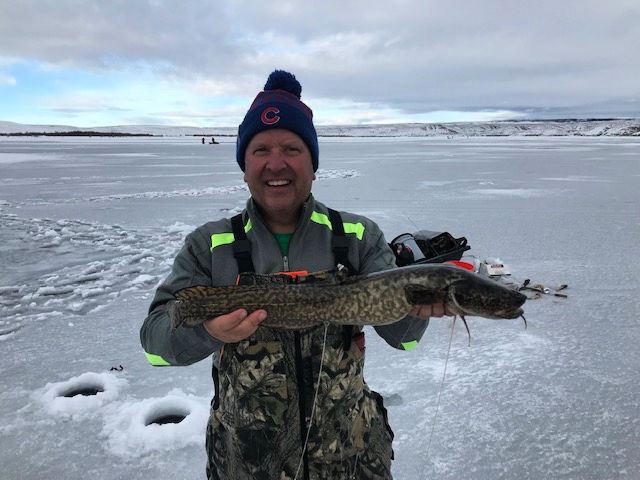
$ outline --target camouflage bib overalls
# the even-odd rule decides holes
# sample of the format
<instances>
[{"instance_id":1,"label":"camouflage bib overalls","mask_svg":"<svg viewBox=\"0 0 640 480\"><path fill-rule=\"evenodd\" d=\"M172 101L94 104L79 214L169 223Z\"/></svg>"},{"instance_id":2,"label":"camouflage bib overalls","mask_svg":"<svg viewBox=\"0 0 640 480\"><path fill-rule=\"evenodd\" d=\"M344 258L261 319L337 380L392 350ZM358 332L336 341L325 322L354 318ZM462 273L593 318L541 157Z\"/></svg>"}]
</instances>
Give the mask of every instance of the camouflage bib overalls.
<instances>
[{"instance_id":1,"label":"camouflage bib overalls","mask_svg":"<svg viewBox=\"0 0 640 480\"><path fill-rule=\"evenodd\" d=\"M321 327L298 331L260 327L249 339L235 344L226 344L220 359L220 393L218 405L213 405L206 438L208 457L207 474L209 479L240 480L250 479L271 480L287 480L296 478L314 480L386 480L391 479L390 467L393 456L391 444L393 436L388 424L381 397L369 389L363 378L364 352L363 333L359 332L346 351L342 327L329 326L324 354L323 343L325 328ZM324 357L315 413L311 424L306 452L302 453L313 405L321 358Z\"/></svg>"}]
</instances>

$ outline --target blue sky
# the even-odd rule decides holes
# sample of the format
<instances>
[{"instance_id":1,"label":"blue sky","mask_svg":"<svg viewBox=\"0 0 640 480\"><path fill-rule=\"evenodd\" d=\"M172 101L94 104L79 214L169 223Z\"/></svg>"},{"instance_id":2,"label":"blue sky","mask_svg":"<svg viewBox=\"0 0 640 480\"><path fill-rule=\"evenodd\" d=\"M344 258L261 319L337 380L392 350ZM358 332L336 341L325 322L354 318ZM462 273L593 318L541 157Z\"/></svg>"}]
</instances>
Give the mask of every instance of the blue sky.
<instances>
[{"instance_id":1,"label":"blue sky","mask_svg":"<svg viewBox=\"0 0 640 480\"><path fill-rule=\"evenodd\" d=\"M133 124L212 126L236 126L273 68L291 70L303 85L302 99L314 110L316 124L337 124L459 121L575 117L639 117L640 109L640 55L631 52L640 51L640 2L621 0L607 2L582 0L524 2L520 1L358 1L294 2L121 0L106 1L66 0L4 1L0 3L0 120L34 124L62 124L82 127Z\"/></svg>"}]
</instances>

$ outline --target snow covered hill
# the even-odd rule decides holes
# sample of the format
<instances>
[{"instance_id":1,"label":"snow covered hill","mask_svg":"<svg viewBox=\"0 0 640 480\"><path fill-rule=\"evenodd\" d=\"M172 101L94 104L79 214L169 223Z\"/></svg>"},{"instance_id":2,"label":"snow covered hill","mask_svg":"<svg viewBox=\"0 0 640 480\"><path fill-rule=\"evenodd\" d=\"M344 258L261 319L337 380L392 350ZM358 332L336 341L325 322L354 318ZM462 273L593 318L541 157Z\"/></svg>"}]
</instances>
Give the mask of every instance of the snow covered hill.
<instances>
[{"instance_id":1,"label":"snow covered hill","mask_svg":"<svg viewBox=\"0 0 640 480\"><path fill-rule=\"evenodd\" d=\"M595 136L606 135L623 136L640 136L640 119L610 119L608 120L563 120L519 121L471 122L447 123L422 123L379 125L337 126L322 126L318 128L320 136L389 136L393 137L402 136L416 137L427 136L562 136Z\"/></svg>"},{"instance_id":2,"label":"snow covered hill","mask_svg":"<svg viewBox=\"0 0 640 480\"><path fill-rule=\"evenodd\" d=\"M214 128L183 126L141 125L127 125L84 127L80 127L65 125L45 125L23 124L5 121L0 121L0 134L39 133L45 133L49 134L58 132L89 131L103 133L111 133L148 134L160 136L200 136L223 135L230 135L235 136L237 132L237 127L218 127Z\"/></svg>"},{"instance_id":3,"label":"snow covered hill","mask_svg":"<svg viewBox=\"0 0 640 480\"><path fill-rule=\"evenodd\" d=\"M318 136L363 137L432 137L465 136L473 137L484 136L640 136L640 119L567 119L562 120L495 121L491 122L426 123L317 126ZM49 133L79 131L91 131L105 133L149 134L160 136L236 136L237 127L203 127L147 125L125 125L83 128L64 125L30 125L4 121L0 121L0 134L37 133Z\"/></svg>"}]
</instances>

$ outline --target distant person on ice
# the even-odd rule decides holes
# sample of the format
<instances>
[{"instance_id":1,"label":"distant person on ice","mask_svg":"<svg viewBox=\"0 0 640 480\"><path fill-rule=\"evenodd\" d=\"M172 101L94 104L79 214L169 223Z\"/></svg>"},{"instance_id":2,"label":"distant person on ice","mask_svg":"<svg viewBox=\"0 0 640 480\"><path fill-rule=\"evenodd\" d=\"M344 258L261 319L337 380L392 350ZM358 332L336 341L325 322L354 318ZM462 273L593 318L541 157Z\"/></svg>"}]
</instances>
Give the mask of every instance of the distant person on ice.
<instances>
[{"instance_id":1,"label":"distant person on ice","mask_svg":"<svg viewBox=\"0 0 640 480\"><path fill-rule=\"evenodd\" d=\"M358 214L332 211L310 193L319 161L318 143L310 109L300 100L301 86L291 73L275 70L269 77L263 91L258 93L238 129L236 158L251 193L244 210L237 217L208 222L188 235L168 277L157 290L140 333L142 345L152 365L187 365L212 357L215 392L206 437L208 479L232 480L339 479L384 480L391 479L392 435L381 396L368 388L363 376L365 341L361 328L329 325L324 341L325 325L302 330L267 328L260 325L270 312L238 310L212 319L197 327L172 329L167 309L178 290L195 285L235 285L239 272L271 273L306 270L310 272L335 268L338 263L349 266L350 273L366 274L395 267L394 256L377 224ZM376 327L376 332L394 348L409 350L421 339L430 317L445 315L444 304L417 306L408 316L394 324ZM345 241L347 249L331 248L334 238ZM321 379L317 398L314 391L319 374ZM317 403L315 413L311 414L315 396ZM318 371L322 359L325 367Z\"/></svg>"}]
</instances>

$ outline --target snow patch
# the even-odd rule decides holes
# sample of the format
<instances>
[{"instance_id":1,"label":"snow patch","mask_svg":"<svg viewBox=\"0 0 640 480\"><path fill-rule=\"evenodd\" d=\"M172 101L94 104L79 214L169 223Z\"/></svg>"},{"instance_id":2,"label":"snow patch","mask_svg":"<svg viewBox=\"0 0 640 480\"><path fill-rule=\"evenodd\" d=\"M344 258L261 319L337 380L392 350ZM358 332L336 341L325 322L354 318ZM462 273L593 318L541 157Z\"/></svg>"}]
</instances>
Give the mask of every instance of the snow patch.
<instances>
[{"instance_id":1,"label":"snow patch","mask_svg":"<svg viewBox=\"0 0 640 480\"><path fill-rule=\"evenodd\" d=\"M319 169L316 173L316 179L321 180L341 178L348 178L360 176L359 172L355 170L346 170L328 169L330 170Z\"/></svg>"},{"instance_id":2,"label":"snow patch","mask_svg":"<svg viewBox=\"0 0 640 480\"><path fill-rule=\"evenodd\" d=\"M516 188L503 189L497 188L489 188L485 189L473 189L468 191L472 195L495 197L517 197L524 198L545 197L554 193L550 190L538 189Z\"/></svg>"},{"instance_id":3,"label":"snow patch","mask_svg":"<svg viewBox=\"0 0 640 480\"><path fill-rule=\"evenodd\" d=\"M606 183L611 181L609 180L593 176L574 175L563 177L544 177L540 180L550 181L569 182L589 182Z\"/></svg>"}]
</instances>

